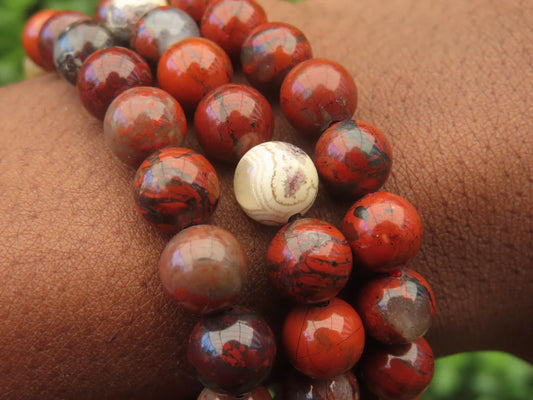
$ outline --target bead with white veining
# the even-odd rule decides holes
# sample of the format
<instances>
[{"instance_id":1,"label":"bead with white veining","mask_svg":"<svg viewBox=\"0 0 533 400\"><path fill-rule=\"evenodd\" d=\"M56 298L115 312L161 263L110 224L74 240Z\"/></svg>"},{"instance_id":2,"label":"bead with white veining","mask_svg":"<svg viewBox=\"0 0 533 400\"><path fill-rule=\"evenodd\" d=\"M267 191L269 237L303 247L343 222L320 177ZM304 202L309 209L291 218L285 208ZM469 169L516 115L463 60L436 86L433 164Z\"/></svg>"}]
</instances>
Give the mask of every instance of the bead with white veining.
<instances>
[{"instance_id":1,"label":"bead with white veining","mask_svg":"<svg viewBox=\"0 0 533 400\"><path fill-rule=\"evenodd\" d=\"M287 223L289 218L297 214L304 214L314 203L318 190L318 176L317 171L310 157L301 149L291 144L277 141L261 143L249 150L242 158L236 168L234 179L234 190L237 201L247 215L258 222L268 225L282 225Z\"/></svg>"}]
</instances>

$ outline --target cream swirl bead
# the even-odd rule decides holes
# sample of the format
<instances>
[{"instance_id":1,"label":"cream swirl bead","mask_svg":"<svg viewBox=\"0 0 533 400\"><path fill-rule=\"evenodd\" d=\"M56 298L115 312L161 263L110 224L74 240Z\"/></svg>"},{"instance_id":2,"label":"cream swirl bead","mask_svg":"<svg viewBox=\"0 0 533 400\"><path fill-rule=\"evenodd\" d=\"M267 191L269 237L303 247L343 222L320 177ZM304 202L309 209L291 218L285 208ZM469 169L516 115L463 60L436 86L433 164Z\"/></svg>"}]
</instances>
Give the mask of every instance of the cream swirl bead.
<instances>
[{"instance_id":1,"label":"cream swirl bead","mask_svg":"<svg viewBox=\"0 0 533 400\"><path fill-rule=\"evenodd\" d=\"M277 141L271 141L257 145L244 154L236 168L234 178L234 190L237 201L246 214L251 218L266 225L285 225L292 216L306 213L314 202L318 192L318 173L311 158L301 149L289 143Z\"/></svg>"}]
</instances>

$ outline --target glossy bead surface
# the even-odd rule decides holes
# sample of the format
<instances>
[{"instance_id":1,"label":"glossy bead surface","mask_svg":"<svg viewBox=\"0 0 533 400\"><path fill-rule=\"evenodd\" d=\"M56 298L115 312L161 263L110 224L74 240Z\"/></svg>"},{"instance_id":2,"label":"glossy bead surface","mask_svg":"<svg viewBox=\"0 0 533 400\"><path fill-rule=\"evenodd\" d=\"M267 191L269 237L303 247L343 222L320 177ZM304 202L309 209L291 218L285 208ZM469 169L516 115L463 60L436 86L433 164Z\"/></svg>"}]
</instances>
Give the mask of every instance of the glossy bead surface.
<instances>
[{"instance_id":1,"label":"glossy bead surface","mask_svg":"<svg viewBox=\"0 0 533 400\"><path fill-rule=\"evenodd\" d=\"M434 371L434 356L429 344L422 338L408 344L389 346L383 346L369 350L368 355L366 351L361 364L362 373L368 387L373 392L382 400L411 400L423 392L429 385L432 379Z\"/></svg>"},{"instance_id":2,"label":"glossy bead surface","mask_svg":"<svg viewBox=\"0 0 533 400\"><path fill-rule=\"evenodd\" d=\"M334 194L346 197L358 198L368 193L376 191L384 184L389 175L392 164L392 149L387 139L378 129L367 123L360 121L347 120L335 124L324 131L316 144L314 161L321 179Z\"/></svg>"},{"instance_id":3,"label":"glossy bead surface","mask_svg":"<svg viewBox=\"0 0 533 400\"><path fill-rule=\"evenodd\" d=\"M46 65L41 57L39 49L39 33L46 22L53 16L60 11L49 9L45 9L33 14L25 24L22 35L22 44L26 55L36 64L43 69Z\"/></svg>"},{"instance_id":4,"label":"glossy bead surface","mask_svg":"<svg viewBox=\"0 0 533 400\"><path fill-rule=\"evenodd\" d=\"M284 400L360 400L359 385L353 373L349 371L341 375L327 379L313 379L300 374L292 374L286 382L286 387L284 393Z\"/></svg>"},{"instance_id":5,"label":"glossy bead surface","mask_svg":"<svg viewBox=\"0 0 533 400\"><path fill-rule=\"evenodd\" d=\"M208 158L227 163L236 163L252 147L271 139L274 128L274 118L271 106L265 98L256 90L246 85L238 84L226 84L213 90L201 100L196 109L194 121L196 135Z\"/></svg>"},{"instance_id":6,"label":"glossy bead surface","mask_svg":"<svg viewBox=\"0 0 533 400\"><path fill-rule=\"evenodd\" d=\"M113 0L101 0L98 4L96 9L95 12L94 19L101 22L105 22L107 18L108 7Z\"/></svg>"},{"instance_id":7,"label":"glossy bead surface","mask_svg":"<svg viewBox=\"0 0 533 400\"><path fill-rule=\"evenodd\" d=\"M352 269L352 254L350 246L340 231L328 223L313 218L302 218L285 225L274 237L268 249L267 255L269 274L274 284L281 292L292 300L301 303L318 303L328 300L337 295L347 282Z\"/></svg>"},{"instance_id":8,"label":"glossy bead surface","mask_svg":"<svg viewBox=\"0 0 533 400\"><path fill-rule=\"evenodd\" d=\"M85 108L94 116L100 119L104 118L107 108L118 95L130 88L140 86L152 86L152 74L150 68L144 59L133 51L120 47L110 47L105 49L97 51L87 58L78 75L77 86L80 99Z\"/></svg>"},{"instance_id":9,"label":"glossy bead surface","mask_svg":"<svg viewBox=\"0 0 533 400\"><path fill-rule=\"evenodd\" d=\"M347 70L339 64L333 61L325 59L312 59L299 64L287 74L286 78L283 82L280 93L280 104L284 114L292 125L301 132L311 135L318 135L333 123L351 118L355 111L357 104L357 89L353 78Z\"/></svg>"},{"instance_id":10,"label":"glossy bead surface","mask_svg":"<svg viewBox=\"0 0 533 400\"><path fill-rule=\"evenodd\" d=\"M181 231L169 241L162 253L159 265L159 273L162 284L165 290L182 308L195 313L206 314L221 310L235 303L240 293L244 277L246 260L245 255L239 243L231 233L221 228L211 225L195 225Z\"/></svg>"},{"instance_id":11,"label":"glossy bead surface","mask_svg":"<svg viewBox=\"0 0 533 400\"><path fill-rule=\"evenodd\" d=\"M168 146L179 146L183 141L186 135L187 128L185 115L180 105L171 95L160 89L149 87L138 87L129 89L118 96L111 104L107 110L104 121L104 139L115 155L123 162L136 169L143 160L156 150Z\"/></svg>"},{"instance_id":12,"label":"glossy bead surface","mask_svg":"<svg viewBox=\"0 0 533 400\"><path fill-rule=\"evenodd\" d=\"M166 0L111 0L106 7L106 14L105 23L107 27L118 42L124 45L130 44L133 28L142 16L155 7L163 6L167 5Z\"/></svg>"},{"instance_id":13,"label":"glossy bead surface","mask_svg":"<svg viewBox=\"0 0 533 400\"><path fill-rule=\"evenodd\" d=\"M239 60L242 46L245 40L254 28L267 22L267 15L261 6L253 0L214 0L206 9L201 22L201 28L202 36L215 42L234 60Z\"/></svg>"},{"instance_id":14,"label":"glossy bead surface","mask_svg":"<svg viewBox=\"0 0 533 400\"><path fill-rule=\"evenodd\" d=\"M134 198L138 209L143 217L150 223L163 232L174 233L188 226L205 223L216 208L220 194L220 188L218 178L214 167L201 155L189 149L172 147L166 147L155 152L142 163L135 175L134 182Z\"/></svg>"},{"instance_id":15,"label":"glossy bead surface","mask_svg":"<svg viewBox=\"0 0 533 400\"><path fill-rule=\"evenodd\" d=\"M303 305L297 306L291 310L286 319L283 328L283 343L290 362L298 370L309 377L321 379L329 379L344 373L351 369L357 362L361 356L365 341L365 334L361 319L355 310L346 302L334 297L327 305Z\"/></svg>"},{"instance_id":16,"label":"glossy bead surface","mask_svg":"<svg viewBox=\"0 0 533 400\"><path fill-rule=\"evenodd\" d=\"M400 344L413 341L424 335L431 326L435 311L435 302L432 290L424 278L410 269L405 268L395 273L375 278L365 284L359 293L356 304L356 308L363 321L366 333L375 339L388 344Z\"/></svg>"},{"instance_id":17,"label":"glossy bead surface","mask_svg":"<svg viewBox=\"0 0 533 400\"><path fill-rule=\"evenodd\" d=\"M114 45L114 41L110 33L104 26L97 22L92 20L84 20L75 22L67 27L61 34L55 43L53 54L55 68L66 80L75 85L77 81L78 72L86 58L94 52Z\"/></svg>"},{"instance_id":18,"label":"glossy bead surface","mask_svg":"<svg viewBox=\"0 0 533 400\"><path fill-rule=\"evenodd\" d=\"M263 386L259 386L250 392L243 395L234 396L226 394L222 394L216 393L209 389L205 388L201 393L198 398L198 400L272 400L269 391Z\"/></svg>"},{"instance_id":19,"label":"glossy bead surface","mask_svg":"<svg viewBox=\"0 0 533 400\"><path fill-rule=\"evenodd\" d=\"M184 11L194 19L195 21L200 22L202 18L204 12L208 4L214 0L169 0L169 5L182 9Z\"/></svg>"},{"instance_id":20,"label":"glossy bead surface","mask_svg":"<svg viewBox=\"0 0 533 400\"><path fill-rule=\"evenodd\" d=\"M218 45L204 38L187 38L173 45L164 53L159 62L157 74L161 88L172 94L186 111L193 111L201 99L210 91L224 84L229 83L233 75L233 71L230 59Z\"/></svg>"},{"instance_id":21,"label":"glossy bead surface","mask_svg":"<svg viewBox=\"0 0 533 400\"><path fill-rule=\"evenodd\" d=\"M197 372L199 380L207 387L217 392L228 393L235 395L246 393L261 384L267 377L272 367L276 352L275 340L272 331L264 319L244 307L233 307L221 313L204 318L194 327L189 340L187 355L189 362L193 365Z\"/></svg>"},{"instance_id":22,"label":"glossy bead surface","mask_svg":"<svg viewBox=\"0 0 533 400\"><path fill-rule=\"evenodd\" d=\"M354 255L354 262L371 270L381 272L392 271L406 266L415 256L420 246L422 237L422 225L421 220L415 208L405 199L392 193L382 192L376 192L365 196L353 204L344 216L342 227L342 231L350 244Z\"/></svg>"},{"instance_id":23,"label":"glossy bead surface","mask_svg":"<svg viewBox=\"0 0 533 400\"><path fill-rule=\"evenodd\" d=\"M90 17L83 13L76 11L61 11L49 18L43 26L39 34L39 39L38 43L40 56L43 68L47 70L54 70L54 58L53 56L54 46L60 35L69 25L77 21L90 19Z\"/></svg>"},{"instance_id":24,"label":"glossy bead surface","mask_svg":"<svg viewBox=\"0 0 533 400\"><path fill-rule=\"evenodd\" d=\"M314 202L318 192L318 175L315 167L309 156L301 149L291 144L277 141L271 141L255 146L242 157L236 168L234 178L234 190L237 201L243 210L250 218L267 225L285 225L292 216L306 213Z\"/></svg>"},{"instance_id":25,"label":"glossy bead surface","mask_svg":"<svg viewBox=\"0 0 533 400\"><path fill-rule=\"evenodd\" d=\"M143 16L134 27L131 42L131 47L137 52L151 62L155 64L169 47L175 43L186 38L200 36L200 31L195 21L185 12L177 8L165 6L153 9Z\"/></svg>"},{"instance_id":26,"label":"glossy bead surface","mask_svg":"<svg viewBox=\"0 0 533 400\"><path fill-rule=\"evenodd\" d=\"M271 22L259 26L253 30L243 44L241 54L241 61L244 73L249 82L260 90L274 92L278 90L288 72L296 65L312 57L311 47L303 32L289 24L277 22Z\"/></svg>"}]
</instances>

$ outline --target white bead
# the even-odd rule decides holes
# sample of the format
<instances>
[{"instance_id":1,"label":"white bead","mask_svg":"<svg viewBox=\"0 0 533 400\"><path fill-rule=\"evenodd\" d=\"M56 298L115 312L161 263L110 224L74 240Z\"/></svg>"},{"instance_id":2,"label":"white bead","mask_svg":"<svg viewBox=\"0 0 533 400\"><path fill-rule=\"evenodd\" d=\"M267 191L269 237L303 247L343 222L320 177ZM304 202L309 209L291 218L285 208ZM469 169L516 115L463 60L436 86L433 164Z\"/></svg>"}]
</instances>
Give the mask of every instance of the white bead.
<instances>
[{"instance_id":1,"label":"white bead","mask_svg":"<svg viewBox=\"0 0 533 400\"><path fill-rule=\"evenodd\" d=\"M309 156L301 149L291 144L277 141L271 141L257 145L244 154L236 168L234 178L234 190L237 201L247 215L258 222L268 225L282 225L287 223L290 217L299 213L303 215L313 204L318 192L318 174L313 162Z\"/></svg>"}]
</instances>

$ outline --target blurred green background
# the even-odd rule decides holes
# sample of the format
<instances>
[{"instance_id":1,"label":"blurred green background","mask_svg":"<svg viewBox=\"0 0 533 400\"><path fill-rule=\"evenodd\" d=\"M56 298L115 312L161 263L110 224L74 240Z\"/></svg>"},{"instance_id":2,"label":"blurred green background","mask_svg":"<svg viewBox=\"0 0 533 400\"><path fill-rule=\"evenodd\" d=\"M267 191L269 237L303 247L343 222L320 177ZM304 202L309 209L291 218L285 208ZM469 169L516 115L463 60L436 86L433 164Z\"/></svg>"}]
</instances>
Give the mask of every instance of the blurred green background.
<instances>
[{"instance_id":1,"label":"blurred green background","mask_svg":"<svg viewBox=\"0 0 533 400\"><path fill-rule=\"evenodd\" d=\"M455 355L437 360L434 381L426 393L421 397L425 400L533 400L533 366L507 354L496 352L482 352ZM25 22L32 13L42 8L75 9L92 15L98 0L0 0L0 86L8 84L23 79L22 62L24 56L20 43L21 33Z\"/></svg>"}]
</instances>

